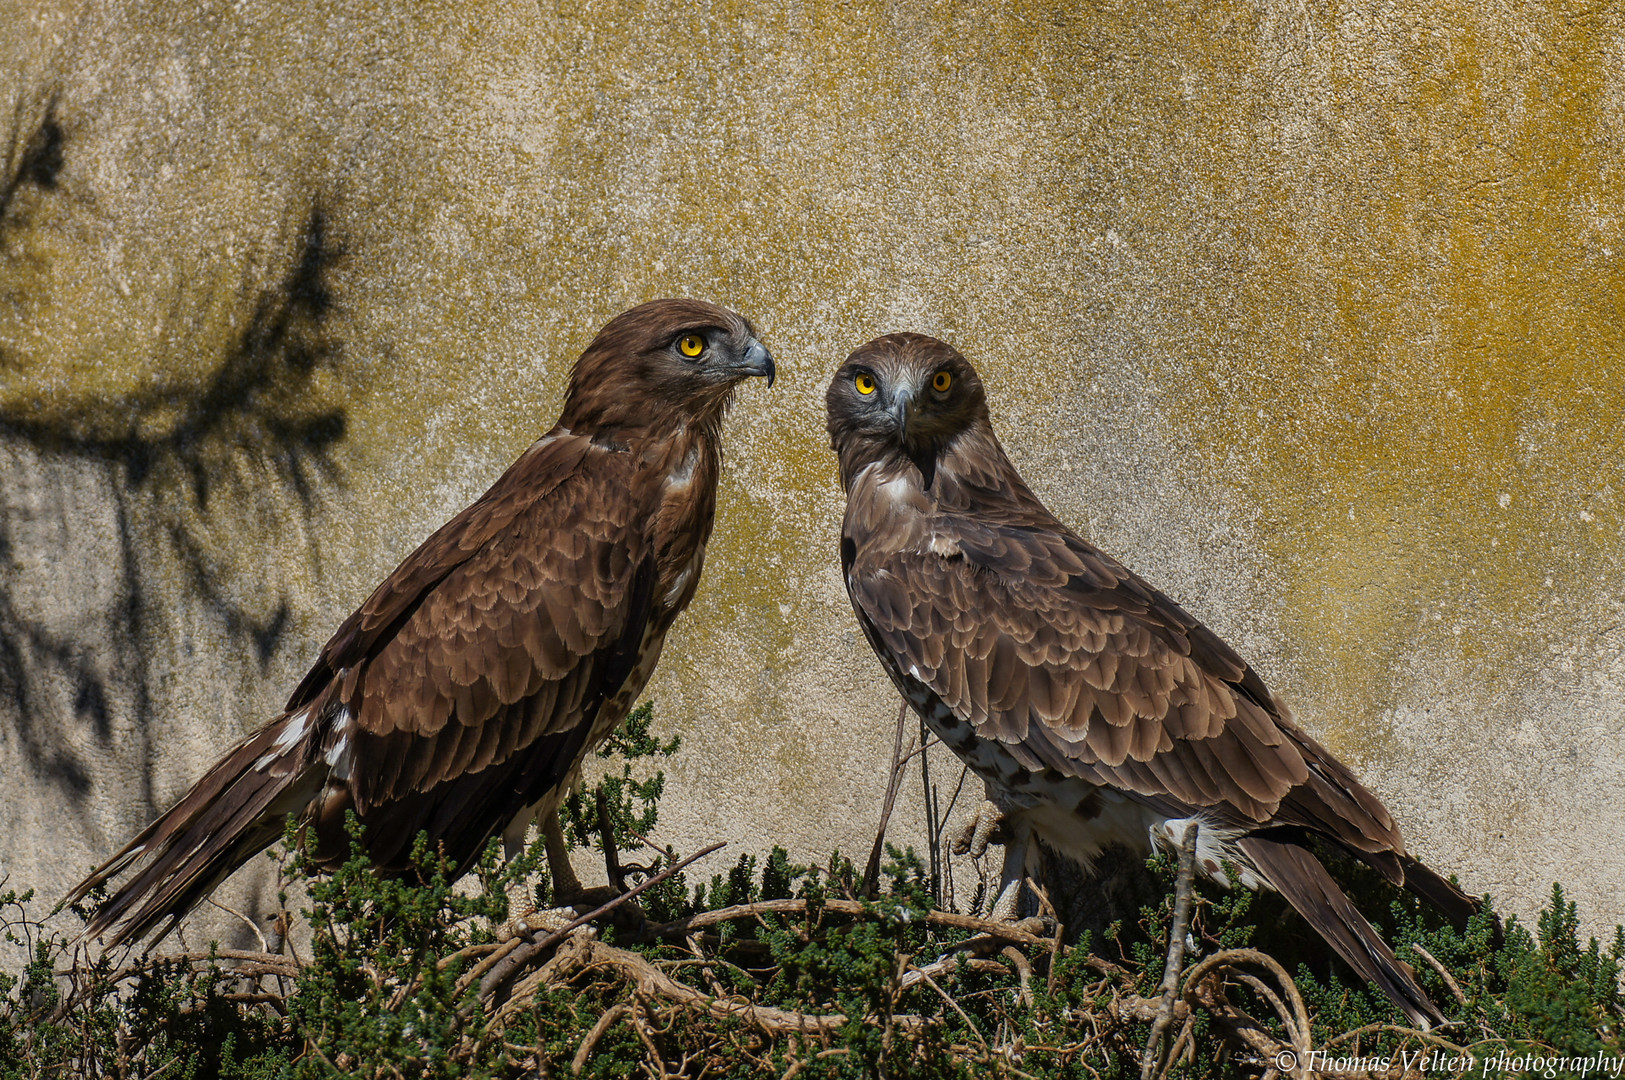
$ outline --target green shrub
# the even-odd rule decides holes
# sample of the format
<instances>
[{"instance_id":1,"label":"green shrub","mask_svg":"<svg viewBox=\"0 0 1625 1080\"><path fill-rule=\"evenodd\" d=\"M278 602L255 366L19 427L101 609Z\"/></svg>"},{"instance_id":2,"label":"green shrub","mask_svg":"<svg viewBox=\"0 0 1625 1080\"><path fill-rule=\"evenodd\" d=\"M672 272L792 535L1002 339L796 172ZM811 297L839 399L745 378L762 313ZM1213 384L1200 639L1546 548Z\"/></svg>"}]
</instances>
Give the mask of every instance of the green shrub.
<instances>
[{"instance_id":1,"label":"green shrub","mask_svg":"<svg viewBox=\"0 0 1625 1080\"><path fill-rule=\"evenodd\" d=\"M288 876L309 881L310 956L211 951L125 962L72 956L65 936L30 918L31 894L0 894L0 919L19 974L0 977L0 1080L56 1076L289 1080L335 1076L380 1078L573 1076L604 1077L1138 1077L1163 966L1175 875L1170 858L1147 863L1168 896L1103 931L1063 945L1035 921L1017 931L934 910L930 869L913 851L888 848L880 894L862 900L859 871L837 852L815 865L798 865L780 847L695 884L674 872L639 896L645 920L603 929L604 938L555 941L533 920L510 921L509 899L540 871L541 844L503 866L494 843L460 887L447 862L420 840L409 880L374 875L353 821L351 858L333 875L317 876L289 833L279 857ZM1277 897L1198 884L1187 966L1227 950L1264 949L1280 971L1238 954L1190 995L1221 993L1226 1003L1180 1013L1170 1033L1178 1048L1168 1075L1209 1078L1262 1074L1270 1052L1294 1042L1274 1000L1300 993L1311 1022L1308 1047L1367 1057L1468 1052L1481 1061L1621 1055L1623 928L1608 947L1580 940L1578 909L1558 887L1532 930L1509 918L1501 935L1488 909L1458 932L1413 898L1331 860L1355 898L1456 1023L1427 1035L1412 1031L1382 995L1354 979ZM678 746L653 739L646 705L608 748L614 765L591 794L570 799L563 819L573 843L644 852L647 864L624 864L630 882L645 882L677 866L677 852L652 846L664 776L633 779ZM1412 947L1420 946L1450 974L1454 989ZM499 979L505 957L535 954Z\"/></svg>"}]
</instances>

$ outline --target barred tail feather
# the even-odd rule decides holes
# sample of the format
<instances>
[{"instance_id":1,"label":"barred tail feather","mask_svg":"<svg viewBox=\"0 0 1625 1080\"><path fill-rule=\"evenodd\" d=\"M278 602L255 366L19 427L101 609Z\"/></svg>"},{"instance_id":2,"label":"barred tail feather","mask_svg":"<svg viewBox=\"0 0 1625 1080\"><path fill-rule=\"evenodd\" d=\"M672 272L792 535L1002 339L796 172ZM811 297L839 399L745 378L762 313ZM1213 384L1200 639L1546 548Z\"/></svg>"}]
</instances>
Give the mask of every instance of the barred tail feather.
<instances>
[{"instance_id":1,"label":"barred tail feather","mask_svg":"<svg viewBox=\"0 0 1625 1080\"><path fill-rule=\"evenodd\" d=\"M277 719L234 747L180 800L70 892L63 903L74 903L143 860L145 865L101 903L89 921L81 938L102 938L106 948L142 938L162 924L165 933L231 873L281 834L286 814L301 812L317 793L326 771L312 767L320 760L312 751L314 726L309 708Z\"/></svg>"},{"instance_id":2,"label":"barred tail feather","mask_svg":"<svg viewBox=\"0 0 1625 1080\"><path fill-rule=\"evenodd\" d=\"M1379 987L1414 1024L1425 1029L1446 1021L1444 1016L1417 981L1413 970L1397 958L1390 947L1349 900L1312 852L1300 845L1255 834L1238 839L1237 844L1250 861L1358 975Z\"/></svg>"}]
</instances>

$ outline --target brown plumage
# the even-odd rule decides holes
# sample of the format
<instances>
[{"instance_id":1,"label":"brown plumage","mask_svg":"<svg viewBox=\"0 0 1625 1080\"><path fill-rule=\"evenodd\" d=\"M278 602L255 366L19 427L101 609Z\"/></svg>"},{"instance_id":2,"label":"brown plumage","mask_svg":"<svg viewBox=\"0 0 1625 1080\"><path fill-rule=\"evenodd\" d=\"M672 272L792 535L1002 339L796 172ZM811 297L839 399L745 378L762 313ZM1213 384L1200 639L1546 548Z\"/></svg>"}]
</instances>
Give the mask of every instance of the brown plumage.
<instances>
[{"instance_id":1,"label":"brown plumage","mask_svg":"<svg viewBox=\"0 0 1625 1080\"><path fill-rule=\"evenodd\" d=\"M1177 844L1187 818L1200 821L1198 866L1222 883L1224 859L1239 869L1243 884L1279 890L1359 974L1380 986L1413 1021L1426 1024L1443 1018L1410 971L1350 903L1307 846L1311 835L1324 838L1463 921L1478 904L1407 854L1389 811L1346 768L1297 725L1251 667L1192 615L1053 517L1023 482L992 431L982 381L955 349L930 337L897 333L862 346L839 369L827 392L828 425L847 499L840 559L851 602L869 641L899 689L937 734L981 776L1010 830L1001 911L1012 911L1034 837L1087 865L1107 845Z\"/></svg>"},{"instance_id":2,"label":"brown plumage","mask_svg":"<svg viewBox=\"0 0 1625 1080\"><path fill-rule=\"evenodd\" d=\"M694 594L714 518L721 420L737 383L752 374L774 378L774 362L743 317L693 300L659 300L630 310L608 323L575 364L559 424L530 447L485 494L426 539L337 630L280 715L224 756L181 800L74 890L70 903L134 865L138 870L99 907L85 932L111 945L171 926L226 876L279 835L290 812L308 823L319 861L332 866L348 855L345 811L358 814L371 860L385 871L404 871L419 831L466 869L498 831L513 845L533 818L553 811L586 754L623 719L655 667L666 632Z\"/></svg>"}]
</instances>

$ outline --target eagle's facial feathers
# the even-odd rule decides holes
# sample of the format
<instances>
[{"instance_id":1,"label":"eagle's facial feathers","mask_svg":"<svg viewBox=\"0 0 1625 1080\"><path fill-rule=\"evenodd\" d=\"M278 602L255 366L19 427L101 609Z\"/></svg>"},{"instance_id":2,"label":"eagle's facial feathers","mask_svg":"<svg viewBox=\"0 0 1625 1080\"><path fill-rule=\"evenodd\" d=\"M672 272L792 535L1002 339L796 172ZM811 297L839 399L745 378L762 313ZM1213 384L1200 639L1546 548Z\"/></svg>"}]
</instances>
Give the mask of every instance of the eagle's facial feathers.
<instances>
[{"instance_id":1,"label":"eagle's facial feathers","mask_svg":"<svg viewBox=\"0 0 1625 1080\"><path fill-rule=\"evenodd\" d=\"M742 339L736 327L708 326L685 328L674 335L666 350L691 369L690 374L710 381L731 384L751 375L766 377L770 387L776 378L776 367L770 353L755 337L746 323Z\"/></svg>"},{"instance_id":2,"label":"eagle's facial feathers","mask_svg":"<svg viewBox=\"0 0 1625 1080\"><path fill-rule=\"evenodd\" d=\"M942 457L964 433L990 429L985 395L979 377L959 353L946 343L922 335L902 333L879 338L854 352L837 372L826 397L831 444L841 453L843 482L849 482L862 465L885 459L907 459L918 469L923 487L930 490Z\"/></svg>"},{"instance_id":3,"label":"eagle's facial feathers","mask_svg":"<svg viewBox=\"0 0 1625 1080\"><path fill-rule=\"evenodd\" d=\"M611 320L585 350L573 369L561 422L575 432L599 433L617 429L646 430L680 426L696 420L706 427L717 424L738 382L759 375L772 384L777 374L774 360L747 320L736 313L716 305L688 299L670 299L647 302Z\"/></svg>"}]
</instances>

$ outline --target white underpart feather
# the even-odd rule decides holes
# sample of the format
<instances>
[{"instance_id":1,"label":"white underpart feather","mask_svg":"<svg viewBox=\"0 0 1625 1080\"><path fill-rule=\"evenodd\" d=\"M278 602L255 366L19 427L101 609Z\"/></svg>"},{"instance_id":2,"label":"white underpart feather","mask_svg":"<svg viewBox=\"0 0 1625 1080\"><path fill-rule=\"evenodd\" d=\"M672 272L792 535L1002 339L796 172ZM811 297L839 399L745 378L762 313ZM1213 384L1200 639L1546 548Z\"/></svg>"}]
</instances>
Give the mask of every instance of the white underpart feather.
<instances>
[{"instance_id":1,"label":"white underpart feather","mask_svg":"<svg viewBox=\"0 0 1625 1080\"><path fill-rule=\"evenodd\" d=\"M902 689L935 733L989 785L989 796L1013 825L1018 839L1023 834L1034 836L1056 851L1078 863L1088 873L1104 849L1119 845L1133 852L1147 853L1159 846L1176 851L1189 818L1173 818L1122 791L1050 770L1036 771L1023 766L1002 742L977 735L972 724L959 718L925 686L917 665L910 665ZM1238 883L1250 889L1274 889L1235 843L1246 831L1199 820L1196 869L1221 885L1230 884L1223 865L1228 862L1237 873Z\"/></svg>"},{"instance_id":2,"label":"white underpart feather","mask_svg":"<svg viewBox=\"0 0 1625 1080\"><path fill-rule=\"evenodd\" d=\"M1274 887L1256 870L1234 842L1245 834L1244 830L1212 824L1198 819L1199 826L1195 864L1209 878L1227 887L1231 884L1223 866L1228 862L1236 873L1238 885L1253 890L1275 891ZM1149 830L1153 846L1161 846L1171 853L1176 852L1190 818L1164 819Z\"/></svg>"},{"instance_id":3,"label":"white underpart feather","mask_svg":"<svg viewBox=\"0 0 1625 1080\"><path fill-rule=\"evenodd\" d=\"M331 770L331 776L340 781L348 781L351 776L353 757L353 745L352 730L354 726L352 714L347 707L341 707L334 718L334 729L336 736L324 757Z\"/></svg>"},{"instance_id":4,"label":"white underpart feather","mask_svg":"<svg viewBox=\"0 0 1625 1080\"><path fill-rule=\"evenodd\" d=\"M681 596L693 575L693 564L683 569L673 581L672 585L668 590L663 600L664 605L669 608L674 605Z\"/></svg>"},{"instance_id":5,"label":"white underpart feather","mask_svg":"<svg viewBox=\"0 0 1625 1080\"><path fill-rule=\"evenodd\" d=\"M312 718L311 710L308 706L304 711L289 716L282 731L267 751L256 760L254 768L261 772L285 755L304 740L309 732Z\"/></svg>"},{"instance_id":6,"label":"white underpart feather","mask_svg":"<svg viewBox=\"0 0 1625 1080\"><path fill-rule=\"evenodd\" d=\"M679 467L667 477L665 484L665 491L683 490L689 487L692 481L699 457L699 448L697 444L692 446Z\"/></svg>"},{"instance_id":7,"label":"white underpart feather","mask_svg":"<svg viewBox=\"0 0 1625 1080\"><path fill-rule=\"evenodd\" d=\"M913 496L912 485L906 476L899 476L880 485L879 492L880 496L890 501L895 505L905 504L912 501Z\"/></svg>"}]
</instances>

